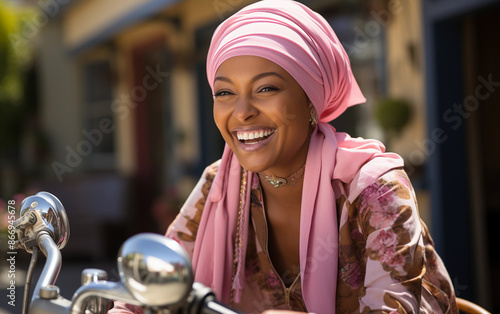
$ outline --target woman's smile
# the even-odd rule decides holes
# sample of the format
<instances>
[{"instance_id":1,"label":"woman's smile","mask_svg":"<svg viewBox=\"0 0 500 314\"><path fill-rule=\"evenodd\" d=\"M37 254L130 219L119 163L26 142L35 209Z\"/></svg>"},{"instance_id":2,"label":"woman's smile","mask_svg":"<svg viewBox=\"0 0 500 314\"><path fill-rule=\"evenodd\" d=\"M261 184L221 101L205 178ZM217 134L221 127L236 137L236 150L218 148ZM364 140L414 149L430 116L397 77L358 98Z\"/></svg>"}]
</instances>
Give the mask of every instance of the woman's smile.
<instances>
[{"instance_id":1,"label":"woman's smile","mask_svg":"<svg viewBox=\"0 0 500 314\"><path fill-rule=\"evenodd\" d=\"M261 130L239 131L235 131L232 133L236 133L237 138L241 141L246 144L253 144L257 142L261 141L273 135L276 130L277 129L259 129Z\"/></svg>"},{"instance_id":2,"label":"woman's smile","mask_svg":"<svg viewBox=\"0 0 500 314\"><path fill-rule=\"evenodd\" d=\"M233 131L233 134L236 134L236 137L239 142L239 147L243 150L248 152L260 150L271 142L275 133L276 133L276 129L271 129L265 128L267 129L260 129L244 131L245 130L237 131Z\"/></svg>"},{"instance_id":3,"label":"woman's smile","mask_svg":"<svg viewBox=\"0 0 500 314\"><path fill-rule=\"evenodd\" d=\"M214 81L214 117L221 134L244 168L254 172L270 172L277 175L288 176L289 172L300 168L305 162L310 134L308 99L303 90L291 75L278 65L266 59L253 56L239 56L228 59L222 63L217 72Z\"/></svg>"}]
</instances>

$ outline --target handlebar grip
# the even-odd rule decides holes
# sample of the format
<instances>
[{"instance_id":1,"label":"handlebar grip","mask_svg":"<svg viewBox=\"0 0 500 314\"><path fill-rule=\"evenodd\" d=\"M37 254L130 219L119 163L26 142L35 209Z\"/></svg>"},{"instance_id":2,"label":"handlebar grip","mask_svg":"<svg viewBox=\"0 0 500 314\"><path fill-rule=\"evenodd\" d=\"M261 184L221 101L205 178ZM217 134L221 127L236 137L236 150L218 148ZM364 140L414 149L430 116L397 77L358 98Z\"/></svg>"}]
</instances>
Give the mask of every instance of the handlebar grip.
<instances>
[{"instance_id":1,"label":"handlebar grip","mask_svg":"<svg viewBox=\"0 0 500 314\"><path fill-rule=\"evenodd\" d=\"M243 314L243 313L227 307L227 306L219 302L214 299L210 300L205 300L205 303L201 310L201 314Z\"/></svg>"},{"instance_id":2,"label":"handlebar grip","mask_svg":"<svg viewBox=\"0 0 500 314\"><path fill-rule=\"evenodd\" d=\"M193 284L193 288L183 309L181 313L190 314L245 314L230 308L226 305L217 301L214 292L209 288L200 283L196 282Z\"/></svg>"}]
</instances>

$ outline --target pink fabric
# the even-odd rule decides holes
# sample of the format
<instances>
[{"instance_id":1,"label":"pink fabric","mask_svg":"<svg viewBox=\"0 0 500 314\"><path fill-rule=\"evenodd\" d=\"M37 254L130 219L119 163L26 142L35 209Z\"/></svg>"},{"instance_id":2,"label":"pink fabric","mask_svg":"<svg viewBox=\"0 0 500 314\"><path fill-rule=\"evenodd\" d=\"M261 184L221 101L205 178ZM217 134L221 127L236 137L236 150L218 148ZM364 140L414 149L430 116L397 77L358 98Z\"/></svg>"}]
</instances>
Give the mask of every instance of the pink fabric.
<instances>
[{"instance_id":1,"label":"pink fabric","mask_svg":"<svg viewBox=\"0 0 500 314\"><path fill-rule=\"evenodd\" d=\"M302 87L317 110L320 122L312 133L306 164L301 209L300 242L300 260L303 296L309 311L320 313L334 313L337 277L338 251L338 227L334 193L330 181L337 179L349 184L362 168L370 174L366 181L367 186L388 170L403 165L401 158L394 154L386 154L380 141L353 139L343 133L336 133L333 127L326 123L337 117L348 107L365 101L352 74L348 57L330 26L321 16L299 3L286 0L268 0L253 4L243 9L222 23L214 34L207 58L207 73L209 82L212 87L216 71L222 62L233 56L246 55L260 56L275 62L291 74ZM193 260L195 280L212 287L221 301L229 303L231 288L235 291L234 299L237 303L244 285L244 270L251 184L254 173L246 172L247 177L242 199L242 216L238 217L240 194L241 166L227 144L204 209L194 247ZM239 220L241 245L235 248L233 238ZM239 263L231 286L234 259Z\"/></svg>"},{"instance_id":2,"label":"pink fabric","mask_svg":"<svg viewBox=\"0 0 500 314\"><path fill-rule=\"evenodd\" d=\"M354 139L344 133L336 133L334 128L330 124L320 123L312 135L307 157L302 194L300 236L300 261L303 297L309 311L319 313L335 313L335 302L338 262L338 225L335 198L331 183L332 180L339 180L348 184L360 173L361 169L371 175L363 177L362 184L366 187L373 183L379 176L391 169L403 166L403 160L396 154L384 153L385 147L379 142L374 140Z\"/></svg>"},{"instance_id":3,"label":"pink fabric","mask_svg":"<svg viewBox=\"0 0 500 314\"><path fill-rule=\"evenodd\" d=\"M335 34L325 19L305 6L295 1L283 0L266 0L248 6L229 18L218 27L213 36L207 59L207 71L208 81L212 89L215 75L218 68L224 61L231 57L245 55L250 55L262 57L274 62L287 71L300 84L319 113L320 121L328 122L336 118L350 106L361 103L366 101L359 88L352 73L348 56Z\"/></svg>"}]
</instances>

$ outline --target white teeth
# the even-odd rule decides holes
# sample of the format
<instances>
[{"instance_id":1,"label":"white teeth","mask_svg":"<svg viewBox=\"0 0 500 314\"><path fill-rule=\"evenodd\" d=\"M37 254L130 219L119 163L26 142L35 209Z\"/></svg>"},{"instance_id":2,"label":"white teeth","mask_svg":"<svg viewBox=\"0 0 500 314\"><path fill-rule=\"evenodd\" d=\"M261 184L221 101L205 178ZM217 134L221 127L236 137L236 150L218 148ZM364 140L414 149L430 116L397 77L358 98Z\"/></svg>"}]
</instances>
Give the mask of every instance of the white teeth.
<instances>
[{"instance_id":1,"label":"white teeth","mask_svg":"<svg viewBox=\"0 0 500 314\"><path fill-rule=\"evenodd\" d=\"M259 130L261 131L249 132L237 132L237 136L238 140L250 140L257 139L269 136L275 132L275 130Z\"/></svg>"}]
</instances>

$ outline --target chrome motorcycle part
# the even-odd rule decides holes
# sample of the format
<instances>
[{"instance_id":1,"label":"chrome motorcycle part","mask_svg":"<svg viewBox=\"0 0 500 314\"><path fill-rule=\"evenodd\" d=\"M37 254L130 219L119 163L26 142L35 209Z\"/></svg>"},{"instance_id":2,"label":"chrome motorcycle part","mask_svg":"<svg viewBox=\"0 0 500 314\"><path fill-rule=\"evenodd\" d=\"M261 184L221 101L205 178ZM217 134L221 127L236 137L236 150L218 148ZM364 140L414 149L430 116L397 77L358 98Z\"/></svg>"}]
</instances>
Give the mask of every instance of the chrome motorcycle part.
<instances>
[{"instance_id":1,"label":"chrome motorcycle part","mask_svg":"<svg viewBox=\"0 0 500 314\"><path fill-rule=\"evenodd\" d=\"M42 251L47 258L47 260L34 291L32 301L39 297L41 288L54 283L57 278L61 265L61 255L59 250L65 246L69 238L70 231L69 226L69 222L64 208L60 201L53 195L47 192L40 192L35 195L27 197L21 202L20 209L20 217L13 223L17 234L18 245L33 254L30 263L27 275L27 281L25 287L25 297L23 303L23 313L26 313L29 307L29 298L31 281L38 254L38 248Z\"/></svg>"},{"instance_id":2,"label":"chrome motorcycle part","mask_svg":"<svg viewBox=\"0 0 500 314\"><path fill-rule=\"evenodd\" d=\"M111 300L99 297L90 297L85 300L83 308L85 313L107 313L111 308L113 304ZM81 277L81 282L82 286L84 286L94 282L95 283L102 282L104 283L107 279L107 272L103 270L93 268L83 269Z\"/></svg>"},{"instance_id":3,"label":"chrome motorcycle part","mask_svg":"<svg viewBox=\"0 0 500 314\"><path fill-rule=\"evenodd\" d=\"M61 296L58 287L53 286L58 276L62 262L60 250L65 246L69 238L69 223L64 208L59 200L48 192L41 192L27 198L21 203L20 218L14 222L19 243L19 247L33 253L27 276L23 309L23 314L29 309L30 314L65 313L77 314L86 313L106 313L114 300L142 307L146 313L161 313L165 312L186 313L218 313L231 314L238 313L217 302L211 290L199 284L193 283L193 275L190 260L183 248L176 242L159 234L139 234L129 239L122 245L118 257L118 266L121 282L108 282L106 272L98 269L87 269L82 272L82 285L75 293L70 301ZM47 257L31 299L31 306L29 306L29 286L39 250Z\"/></svg>"},{"instance_id":4,"label":"chrome motorcycle part","mask_svg":"<svg viewBox=\"0 0 500 314\"><path fill-rule=\"evenodd\" d=\"M47 192L40 192L35 195L27 197L21 202L20 209L20 217L14 223L19 241L29 253L33 247L37 245L37 235L42 231L46 231L53 239L59 249L64 248L70 236L70 231L69 222L64 208L60 201L53 195Z\"/></svg>"},{"instance_id":5,"label":"chrome motorcycle part","mask_svg":"<svg viewBox=\"0 0 500 314\"><path fill-rule=\"evenodd\" d=\"M40 289L47 286L52 285L56 282L62 263L62 257L60 252L54 241L50 235L45 232L41 232L37 238L37 245L42 252L46 257L46 261L37 283L34 290L33 295L32 301L39 296Z\"/></svg>"},{"instance_id":6,"label":"chrome motorcycle part","mask_svg":"<svg viewBox=\"0 0 500 314\"><path fill-rule=\"evenodd\" d=\"M42 287L40 290L40 298L43 299L49 300L52 299L56 299L58 298L60 294L60 290L58 286L52 285L47 285L49 286Z\"/></svg>"},{"instance_id":7,"label":"chrome motorcycle part","mask_svg":"<svg viewBox=\"0 0 500 314\"><path fill-rule=\"evenodd\" d=\"M144 304L135 299L131 293L124 286L121 282L104 282L92 282L79 288L73 296L70 306L69 305L64 313L77 314L84 313L89 299L98 298L120 301L130 304L141 306Z\"/></svg>"},{"instance_id":8,"label":"chrome motorcycle part","mask_svg":"<svg viewBox=\"0 0 500 314\"><path fill-rule=\"evenodd\" d=\"M194 282L192 288L192 290L188 298L185 303L180 312L183 314L243 314L243 313L232 309L221 303L216 300L214 292L209 288L200 283Z\"/></svg>"},{"instance_id":9,"label":"chrome motorcycle part","mask_svg":"<svg viewBox=\"0 0 500 314\"><path fill-rule=\"evenodd\" d=\"M136 299L145 305L155 307L169 307L177 305L186 298L191 290L193 282L193 276L191 263L189 258L184 250L177 242L162 235L149 233L142 233L134 236L128 239L121 247L118 256L118 267L120 278L124 285Z\"/></svg>"},{"instance_id":10,"label":"chrome motorcycle part","mask_svg":"<svg viewBox=\"0 0 500 314\"><path fill-rule=\"evenodd\" d=\"M106 281L107 279L107 272L103 270L99 269L91 268L87 268L82 271L81 280L81 285L85 285L91 282Z\"/></svg>"}]
</instances>

